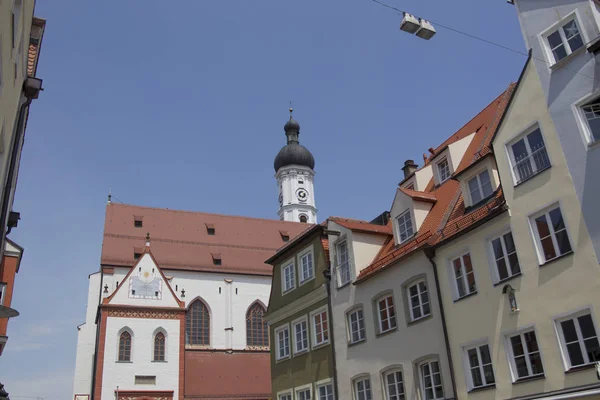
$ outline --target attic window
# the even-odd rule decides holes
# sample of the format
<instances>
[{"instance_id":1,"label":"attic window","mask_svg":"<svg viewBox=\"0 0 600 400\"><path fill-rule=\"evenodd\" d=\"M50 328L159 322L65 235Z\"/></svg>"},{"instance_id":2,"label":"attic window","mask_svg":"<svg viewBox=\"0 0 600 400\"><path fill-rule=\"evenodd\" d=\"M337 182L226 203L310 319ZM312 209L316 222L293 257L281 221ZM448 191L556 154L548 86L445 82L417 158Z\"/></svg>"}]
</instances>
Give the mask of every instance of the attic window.
<instances>
[{"instance_id":1,"label":"attic window","mask_svg":"<svg viewBox=\"0 0 600 400\"><path fill-rule=\"evenodd\" d=\"M289 237L289 233L286 231L279 231L280 235L281 235L282 241L287 242L288 242L290 238Z\"/></svg>"},{"instance_id":2,"label":"attic window","mask_svg":"<svg viewBox=\"0 0 600 400\"><path fill-rule=\"evenodd\" d=\"M445 158L437 164L439 177L439 184L443 183L444 182L448 179L450 178L450 170L448 160L449 159Z\"/></svg>"},{"instance_id":3,"label":"attic window","mask_svg":"<svg viewBox=\"0 0 600 400\"><path fill-rule=\"evenodd\" d=\"M222 265L222 261L221 254L219 253L211 253L213 260L213 264L216 265Z\"/></svg>"},{"instance_id":4,"label":"attic window","mask_svg":"<svg viewBox=\"0 0 600 400\"><path fill-rule=\"evenodd\" d=\"M137 217L135 217L134 222L134 227L137 228L141 228L143 227L143 223L141 218Z\"/></svg>"},{"instance_id":5,"label":"attic window","mask_svg":"<svg viewBox=\"0 0 600 400\"><path fill-rule=\"evenodd\" d=\"M301 178L299 179L298 180L298 184L304 184L304 180Z\"/></svg>"},{"instance_id":6,"label":"attic window","mask_svg":"<svg viewBox=\"0 0 600 400\"><path fill-rule=\"evenodd\" d=\"M134 251L134 260L138 260L141 256L141 253L137 252Z\"/></svg>"},{"instance_id":7,"label":"attic window","mask_svg":"<svg viewBox=\"0 0 600 400\"><path fill-rule=\"evenodd\" d=\"M204 225L206 225L207 233L209 235L215 235L215 231L216 232L214 224L208 224L208 223Z\"/></svg>"},{"instance_id":8,"label":"attic window","mask_svg":"<svg viewBox=\"0 0 600 400\"><path fill-rule=\"evenodd\" d=\"M414 184L411 184L407 186L406 189L411 190L415 190L415 188Z\"/></svg>"}]
</instances>

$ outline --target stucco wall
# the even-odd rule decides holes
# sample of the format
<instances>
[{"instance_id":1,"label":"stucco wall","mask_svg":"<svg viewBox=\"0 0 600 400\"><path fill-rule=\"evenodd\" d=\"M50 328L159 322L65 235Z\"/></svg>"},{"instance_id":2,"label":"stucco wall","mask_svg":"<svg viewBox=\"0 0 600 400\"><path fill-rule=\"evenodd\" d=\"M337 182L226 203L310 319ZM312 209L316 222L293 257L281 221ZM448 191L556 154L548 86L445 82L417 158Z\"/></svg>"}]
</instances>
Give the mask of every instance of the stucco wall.
<instances>
[{"instance_id":1,"label":"stucco wall","mask_svg":"<svg viewBox=\"0 0 600 400\"><path fill-rule=\"evenodd\" d=\"M568 59L564 59L561 66L551 68L539 34L576 9L585 43L594 39L600 34L599 26L600 16L598 9L590 0L569 1L563 0L552 0L543 2L528 0L520 0L516 2L518 15L526 45L532 49L535 64L548 107L556 128L558 139L565 157L586 222L592 238L597 258L600 258L600 215L597 211L598 198L600 194L600 181L596 175L600 167L600 146L589 147L578 123L576 111L573 106L586 96L595 93L600 95L599 65L598 56L589 53L583 48Z\"/></svg>"},{"instance_id":2,"label":"stucco wall","mask_svg":"<svg viewBox=\"0 0 600 400\"><path fill-rule=\"evenodd\" d=\"M357 266L357 273L358 273L372 262L384 243L386 238L384 235L377 235L354 232L353 235L353 245L354 259Z\"/></svg>"},{"instance_id":3,"label":"stucco wall","mask_svg":"<svg viewBox=\"0 0 600 400\"><path fill-rule=\"evenodd\" d=\"M122 390L174 390L173 398L178 399L179 379L179 334L180 323L178 319L117 318L109 316L107 320L102 387L102 400L114 400L114 392L117 386ZM118 362L118 341L120 333L126 328L132 332L131 362ZM154 334L159 328L166 333L166 343L165 362L156 362L152 361L154 346L153 342ZM156 385L134 385L135 375L145 375L156 376Z\"/></svg>"},{"instance_id":4,"label":"stucco wall","mask_svg":"<svg viewBox=\"0 0 600 400\"><path fill-rule=\"evenodd\" d=\"M383 399L383 383L380 371L390 366L402 365L406 394L406 398L416 398L417 392L416 372L413 363L423 356L434 355L439 356L445 397L450 398L452 394L448 364L446 360L444 342L432 268L429 262L422 253L418 253L359 285L349 285L337 290L332 283L333 325L340 399L352 399L352 379L357 375L366 373L370 376L373 400ZM426 277L431 305L431 317L408 326L405 316L407 300L401 284L421 274ZM376 336L377 319L374 313L373 302L384 290L393 293L398 330ZM360 304L363 308L366 333L366 341L349 346L346 325L346 311Z\"/></svg>"},{"instance_id":5,"label":"stucco wall","mask_svg":"<svg viewBox=\"0 0 600 400\"><path fill-rule=\"evenodd\" d=\"M246 348L246 313L249 307L257 300L266 307L268 305L271 282L271 277L265 276L254 276L184 271L163 270L164 275L174 277L170 283L180 300L184 300L187 308L194 299L199 297L207 304L210 311L211 347L218 349L233 349L240 350ZM110 287L109 294L113 291L117 281L121 283L129 268L114 268L114 275L105 275L104 280ZM185 289L185 298L181 297L181 289ZM233 330L225 331L225 328L233 326ZM231 283L225 282L230 279Z\"/></svg>"}]
</instances>

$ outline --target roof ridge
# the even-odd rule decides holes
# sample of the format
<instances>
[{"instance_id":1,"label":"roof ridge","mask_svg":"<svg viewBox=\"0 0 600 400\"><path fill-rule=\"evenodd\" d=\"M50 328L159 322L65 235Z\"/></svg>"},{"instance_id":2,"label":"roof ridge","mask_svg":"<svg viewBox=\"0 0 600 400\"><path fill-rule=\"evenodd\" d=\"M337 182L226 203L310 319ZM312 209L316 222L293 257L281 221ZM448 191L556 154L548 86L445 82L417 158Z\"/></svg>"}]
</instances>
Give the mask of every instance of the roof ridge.
<instances>
[{"instance_id":1,"label":"roof ridge","mask_svg":"<svg viewBox=\"0 0 600 400\"><path fill-rule=\"evenodd\" d=\"M215 213L211 213L199 211L195 211L174 209L156 207L135 205L131 204L119 203L111 203L106 207L111 206L120 206L162 211L179 213L183 213L203 215L221 217L241 219L261 221L271 223L296 224L302 224L304 223L293 221L285 221L273 219L256 217L251 217L239 215L235 215Z\"/></svg>"}]
</instances>

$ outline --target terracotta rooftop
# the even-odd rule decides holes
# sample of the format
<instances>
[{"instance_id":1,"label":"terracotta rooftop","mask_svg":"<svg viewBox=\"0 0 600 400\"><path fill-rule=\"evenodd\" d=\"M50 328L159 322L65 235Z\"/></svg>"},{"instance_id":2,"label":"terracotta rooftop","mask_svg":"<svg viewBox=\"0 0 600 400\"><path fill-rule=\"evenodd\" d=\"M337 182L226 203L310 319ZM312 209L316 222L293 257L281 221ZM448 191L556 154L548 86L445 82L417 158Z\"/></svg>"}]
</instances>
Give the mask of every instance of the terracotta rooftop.
<instances>
[{"instance_id":1,"label":"terracotta rooftop","mask_svg":"<svg viewBox=\"0 0 600 400\"><path fill-rule=\"evenodd\" d=\"M372 224L368 222L359 220L337 217L330 217L329 220L334 222L346 228L356 232L365 233L376 234L391 235L391 224L385 225Z\"/></svg>"},{"instance_id":2,"label":"terracotta rooftop","mask_svg":"<svg viewBox=\"0 0 600 400\"><path fill-rule=\"evenodd\" d=\"M185 380L184 395L186 399L219 400L265 400L271 398L270 356L269 352L236 352L232 354L216 351L201 351L185 350Z\"/></svg>"},{"instance_id":3,"label":"terracotta rooftop","mask_svg":"<svg viewBox=\"0 0 600 400\"><path fill-rule=\"evenodd\" d=\"M264 262L270 257L284 244L281 231L285 231L291 240L302 231L307 229L307 225L302 223L184 211L112 203L107 205L101 257L101 264L107 266L122 266L129 267L135 264L134 253L141 253L145 245L146 232L151 234L152 252L162 269L233 273L259 275L271 275L272 267ZM221 265L215 265L213 254L221 254ZM142 227L134 227L135 220L141 221Z\"/></svg>"},{"instance_id":4,"label":"terracotta rooftop","mask_svg":"<svg viewBox=\"0 0 600 400\"><path fill-rule=\"evenodd\" d=\"M383 247L370 265L363 269L357 278L355 283L359 283L371 277L427 245L436 245L457 235L488 217L503 210L504 199L500 187L493 196L480 206L466 209L464 203L459 182L454 179L449 179L436 188L431 180L423 192L400 188L399 190L417 200L430 202L434 203L418 231L413 239L398 246L393 240L389 240ZM490 152L490 142L501 118L505 111L515 85L511 84L501 95L494 100L457 132L435 149L427 161L429 163L434 156L451 144L475 132L474 136L458 166L456 173L464 170L479 161L486 152Z\"/></svg>"}]
</instances>

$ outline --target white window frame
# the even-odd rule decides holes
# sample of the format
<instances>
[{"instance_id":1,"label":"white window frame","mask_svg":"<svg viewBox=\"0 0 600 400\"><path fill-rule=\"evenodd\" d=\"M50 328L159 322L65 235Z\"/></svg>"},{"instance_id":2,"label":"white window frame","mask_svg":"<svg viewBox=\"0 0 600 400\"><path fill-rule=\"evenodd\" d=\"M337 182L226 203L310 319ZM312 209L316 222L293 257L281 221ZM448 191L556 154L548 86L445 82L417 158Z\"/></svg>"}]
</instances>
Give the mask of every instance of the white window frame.
<instances>
[{"instance_id":1,"label":"white window frame","mask_svg":"<svg viewBox=\"0 0 600 400\"><path fill-rule=\"evenodd\" d=\"M350 251L349 244L348 240L345 238L335 243L337 271L337 275L338 289L348 284L352 281L352 273L350 263ZM344 264L341 263L341 253L340 248L345 245L346 257L346 263ZM342 281L342 269L345 265L347 268L348 281Z\"/></svg>"},{"instance_id":2,"label":"white window frame","mask_svg":"<svg viewBox=\"0 0 600 400\"><path fill-rule=\"evenodd\" d=\"M545 369L541 346L539 340L539 335L534 327L528 327L509 333L504 336L504 343L511 373L512 382L515 382L537 377L545 376ZM538 347L538 351L542 365L543 372L539 374L533 374L531 364L530 355L536 352L530 352L525 340L524 335L531 332L534 333ZM522 346L524 351L524 357L529 375L523 377L519 377L516 365L514 352L511 339L516 336L520 337Z\"/></svg>"},{"instance_id":3,"label":"white window frame","mask_svg":"<svg viewBox=\"0 0 600 400\"><path fill-rule=\"evenodd\" d=\"M415 228L413 222L413 218L412 213L410 208L400 214L395 218L396 230L398 237L398 242L403 243L411 239L415 234ZM405 234L406 232L406 238L402 241L402 233L399 220L400 218L404 218L404 223L406 227ZM409 235L407 235L409 228L412 233ZM408 221L407 219L408 216Z\"/></svg>"},{"instance_id":4,"label":"white window frame","mask_svg":"<svg viewBox=\"0 0 600 400\"><path fill-rule=\"evenodd\" d=\"M293 392L291 389L289 390L282 391L277 393L277 400L293 400Z\"/></svg>"},{"instance_id":5,"label":"white window frame","mask_svg":"<svg viewBox=\"0 0 600 400\"><path fill-rule=\"evenodd\" d=\"M276 328L274 332L275 333L276 357L276 361L286 360L290 358L291 350L291 344L290 327L289 322L285 324ZM287 330L288 335L288 339L287 354L280 356L280 350L281 350L279 338L279 333Z\"/></svg>"},{"instance_id":6,"label":"white window frame","mask_svg":"<svg viewBox=\"0 0 600 400\"><path fill-rule=\"evenodd\" d=\"M332 399L335 400L335 393L333 384L333 380L332 378L328 378L323 380L315 382L315 400L323 400L320 396L320 388L329 386L331 390ZM327 398L323 399L327 400Z\"/></svg>"},{"instance_id":7,"label":"white window frame","mask_svg":"<svg viewBox=\"0 0 600 400\"><path fill-rule=\"evenodd\" d=\"M571 54L575 54L582 51L586 48L586 45L589 41L577 9L574 10L539 34L542 46L549 62L550 68L570 58ZM568 42L566 39L563 29L564 25L574 20L578 29L583 45L578 49L572 51ZM562 43L567 54L565 57L560 60L556 60L553 53L548 40L548 37L556 31L558 31L561 38Z\"/></svg>"},{"instance_id":8,"label":"white window frame","mask_svg":"<svg viewBox=\"0 0 600 400\"><path fill-rule=\"evenodd\" d=\"M315 277L315 260L313 248L313 244L299 253L298 254L298 269L299 287L306 283L314 279ZM310 254L311 270L311 274L305 278L304 274L304 270L303 259Z\"/></svg>"},{"instance_id":9,"label":"white window frame","mask_svg":"<svg viewBox=\"0 0 600 400\"><path fill-rule=\"evenodd\" d=\"M492 196L494 194L495 188L493 176L492 172L487 168L483 168L485 169L479 171L474 175L466 179L466 190L468 194L470 200L470 204L473 205L480 203ZM487 172L489 178L491 191L489 195L484 195L483 188L480 177L484 172ZM478 189L482 198L476 202L473 198L471 191L471 189L469 184L472 180L476 180Z\"/></svg>"},{"instance_id":10,"label":"white window frame","mask_svg":"<svg viewBox=\"0 0 600 400\"><path fill-rule=\"evenodd\" d=\"M384 371L381 375L383 385L384 399L389 400L406 399L406 392L405 377L404 372L402 368L391 368ZM390 398L388 379L387 379L389 375L394 375L399 372L401 375L401 385L403 390L400 395L398 390L399 382L395 380L394 385L397 392L394 399Z\"/></svg>"},{"instance_id":11,"label":"white window frame","mask_svg":"<svg viewBox=\"0 0 600 400\"><path fill-rule=\"evenodd\" d=\"M293 321L292 322L292 329L291 329L293 336L293 347L294 355L302 354L309 351L310 347L310 330L307 316L303 316ZM298 350L298 343L296 333L296 326L300 325L304 323L306 327L306 333L305 331L306 339L306 347Z\"/></svg>"},{"instance_id":12,"label":"white window frame","mask_svg":"<svg viewBox=\"0 0 600 400\"><path fill-rule=\"evenodd\" d=\"M476 294L478 291L477 286L477 282L473 260L473 258L468 250L466 250L449 259L449 273L452 285L453 290L454 300L456 300ZM471 273L473 277L475 283L475 287L474 291L470 292L468 288L468 282L467 278L466 269L463 257L467 255L471 258ZM454 261L458 259L460 260L462 274L461 279L463 283L465 291L465 295L460 295L458 288L457 278L454 267Z\"/></svg>"},{"instance_id":13,"label":"white window frame","mask_svg":"<svg viewBox=\"0 0 600 400\"><path fill-rule=\"evenodd\" d=\"M418 368L419 384L422 391L422 400L444 400L444 390L442 370L441 364L439 359L435 358L431 358L423 361L418 364ZM431 399L427 399L426 394L425 377L423 371L423 365L429 365L429 367L434 397ZM433 378L433 374L432 363L437 363L439 371L440 377L440 385L442 389L442 397L436 397L435 390L435 384Z\"/></svg>"},{"instance_id":14,"label":"white window frame","mask_svg":"<svg viewBox=\"0 0 600 400\"><path fill-rule=\"evenodd\" d=\"M375 302L375 306L377 314L377 320L379 329L377 334L381 334L392 331L397 329L398 323L397 309L393 294L394 293L387 293L378 297ZM387 301L385 308L387 316L388 324L388 329L383 330L383 322L381 316L380 302L387 299L391 299L391 308ZM394 312L393 319L390 315L390 310L393 309Z\"/></svg>"},{"instance_id":15,"label":"white window frame","mask_svg":"<svg viewBox=\"0 0 600 400\"><path fill-rule=\"evenodd\" d=\"M294 392L295 398L296 400L300 400L299 392L304 392L308 391L309 393L309 399L307 400L314 400L313 393L313 388L312 383L300 386L294 388Z\"/></svg>"},{"instance_id":16,"label":"white window frame","mask_svg":"<svg viewBox=\"0 0 600 400\"><path fill-rule=\"evenodd\" d=\"M282 295L286 295L292 291L296 288L296 273L295 262L293 258L282 264L281 269ZM287 281L286 278L286 270L291 270L292 276L292 287L286 288Z\"/></svg>"},{"instance_id":17,"label":"white window frame","mask_svg":"<svg viewBox=\"0 0 600 400\"><path fill-rule=\"evenodd\" d=\"M563 361L565 371L571 370L570 369L592 364L589 360L581 332L579 322L575 323L575 327L578 338L579 346L583 356L584 364L581 364L573 366L571 363L562 328L561 323L568 320L575 320L579 317L585 315L590 315L594 328L596 334L596 338L600 341L600 339L597 322L591 307L585 307L585 308L563 315L558 316L554 318L554 327Z\"/></svg>"},{"instance_id":18,"label":"white window frame","mask_svg":"<svg viewBox=\"0 0 600 400\"><path fill-rule=\"evenodd\" d=\"M407 305L409 309L409 314L411 322L417 321L427 317L431 315L431 297L429 292L429 288L427 282L424 278L420 278L406 286ZM415 318L412 305L410 292L410 288L417 285L417 290L419 302L419 307L421 311L421 316L416 318ZM427 293L429 307L429 311L426 315L424 312L423 305L426 304L422 302L421 296L423 292L420 292L419 283L423 282Z\"/></svg>"},{"instance_id":19,"label":"white window frame","mask_svg":"<svg viewBox=\"0 0 600 400\"><path fill-rule=\"evenodd\" d=\"M4 282L0 282L0 305L4 305L5 298L6 296L7 287L7 283Z\"/></svg>"},{"instance_id":20,"label":"white window frame","mask_svg":"<svg viewBox=\"0 0 600 400\"><path fill-rule=\"evenodd\" d=\"M513 179L513 186L516 186L532 178L547 169L551 168L553 164L550 154L548 150L546 136L541 126L538 121L536 121L503 144L506 152L511 175ZM544 143L544 147L546 151L546 156L548 159L548 166L542 169L538 170L534 162L529 161L532 169L532 174L524 179L518 176L515 170L517 163L512 146L512 145L531 134L539 128ZM528 152L528 157L531 157L532 153L528 140L524 140L525 146Z\"/></svg>"},{"instance_id":21,"label":"white window frame","mask_svg":"<svg viewBox=\"0 0 600 400\"><path fill-rule=\"evenodd\" d=\"M594 92L587 95L573 103L571 107L573 111L580 129L581 134L585 144L589 147L592 147L600 143L600 139L596 140L593 135L583 108L585 104L594 101L600 102L600 89Z\"/></svg>"},{"instance_id":22,"label":"white window frame","mask_svg":"<svg viewBox=\"0 0 600 400\"><path fill-rule=\"evenodd\" d=\"M369 389L368 387L369 396L367 397L366 395L367 391L365 385L363 385L364 389L365 399L372 400L373 398L373 387L371 383L370 376L368 375L363 375L356 378L352 380L353 392L354 400L360 400L358 388L358 384L361 382L368 382Z\"/></svg>"},{"instance_id":23,"label":"white window frame","mask_svg":"<svg viewBox=\"0 0 600 400\"><path fill-rule=\"evenodd\" d=\"M529 215L528 218L531 233L534 240L536 252L538 257L539 265L543 265L551 261L566 255L574 253L573 246L573 241L569 231L570 231L565 214L564 214L562 205L560 201L550 204L535 212ZM549 216L549 212L557 208L560 210L564 225L565 225L565 231L571 248L571 252L561 253L556 239L556 235ZM535 221L535 219L542 215L546 215L546 222L550 221L548 225L550 232L550 236L556 254L556 257L547 260L544 254L541 240Z\"/></svg>"},{"instance_id":24,"label":"white window frame","mask_svg":"<svg viewBox=\"0 0 600 400\"><path fill-rule=\"evenodd\" d=\"M440 161L436 162L436 170L438 178L438 185L440 185L449 179L452 175L452 169L450 163L449 157L448 156L444 156ZM444 179L442 175L441 169L440 167L444 162L446 163L448 172L448 176Z\"/></svg>"},{"instance_id":25,"label":"white window frame","mask_svg":"<svg viewBox=\"0 0 600 400\"><path fill-rule=\"evenodd\" d=\"M514 239L514 235L512 234L512 230L510 227L490 236L487 240L487 245L489 264L491 271L493 283L495 284L512 279L523 274L519 253L517 249L517 245ZM504 237L508 232L512 235L515 246L515 250L514 254L516 254L519 264L519 272L514 274L513 275L508 257L510 255L508 254ZM500 239L500 241L506 264L508 276L507 278L501 278L499 272L494 250L493 243L495 239Z\"/></svg>"},{"instance_id":26,"label":"white window frame","mask_svg":"<svg viewBox=\"0 0 600 400\"><path fill-rule=\"evenodd\" d=\"M314 310L310 314L310 318L312 345L312 349L319 347L324 346L330 343L332 331L328 312L327 305ZM317 315L321 315L324 313L326 318L327 324L327 339L320 342L317 341L317 331L315 318Z\"/></svg>"},{"instance_id":27,"label":"white window frame","mask_svg":"<svg viewBox=\"0 0 600 400\"><path fill-rule=\"evenodd\" d=\"M346 318L348 337L348 344L354 344L362 342L366 340L366 329L364 319L364 311L362 307L357 307L352 309L346 313ZM360 337L356 340L353 340L354 335L353 334L353 330L352 325L351 316L360 312L362 314L362 318L360 319L357 317L358 332ZM361 328L360 320L362 323L362 330ZM362 332L362 337L360 334L361 330Z\"/></svg>"},{"instance_id":28,"label":"white window frame","mask_svg":"<svg viewBox=\"0 0 600 400\"><path fill-rule=\"evenodd\" d=\"M493 363L493 354L492 349L488 341L479 341L463 347L463 363L467 385L469 391L476 389L495 386L496 378L496 372ZM473 381L472 370L469 359L468 351L475 349L477 353L479 374L480 372L483 384L479 386L475 386ZM487 346L490 357L490 363L485 365L491 366L494 377L494 382L488 383L485 376L483 360L481 354L481 346Z\"/></svg>"}]
</instances>

